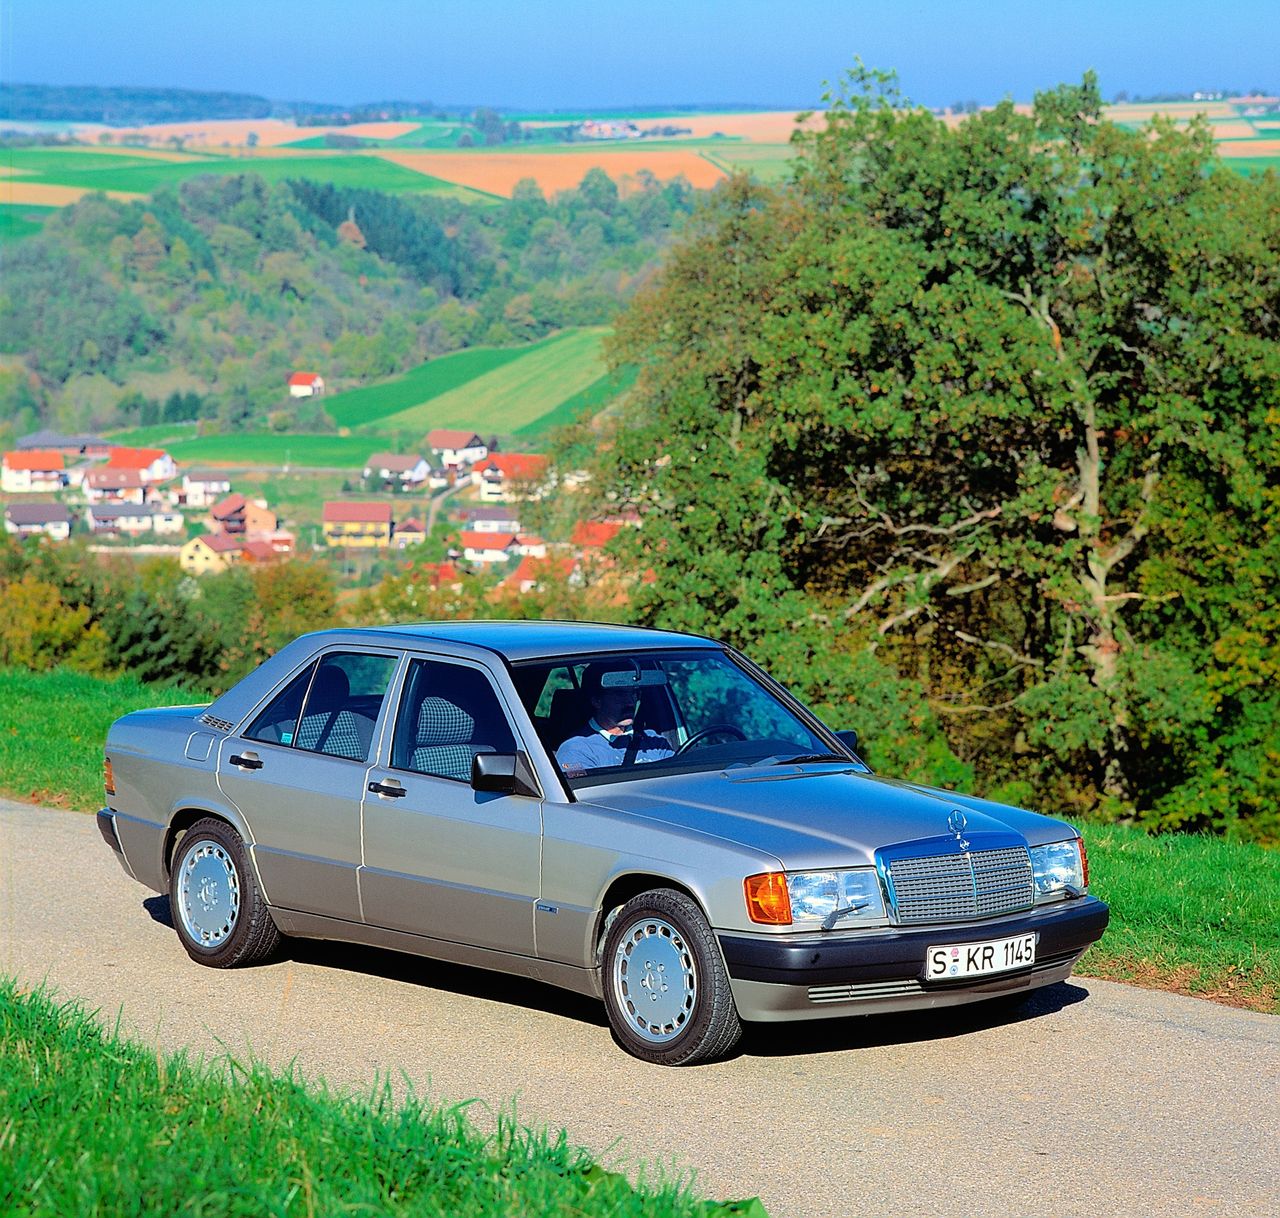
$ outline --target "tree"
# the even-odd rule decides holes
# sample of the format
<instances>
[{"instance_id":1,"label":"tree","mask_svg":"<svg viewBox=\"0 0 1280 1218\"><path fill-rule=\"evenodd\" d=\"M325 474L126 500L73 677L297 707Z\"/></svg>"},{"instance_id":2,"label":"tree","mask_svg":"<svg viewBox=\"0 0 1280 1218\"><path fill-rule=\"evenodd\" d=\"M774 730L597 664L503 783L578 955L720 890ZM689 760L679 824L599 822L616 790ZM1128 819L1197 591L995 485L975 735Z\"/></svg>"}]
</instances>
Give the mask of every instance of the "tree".
<instances>
[{"instance_id":1,"label":"tree","mask_svg":"<svg viewBox=\"0 0 1280 1218\"><path fill-rule=\"evenodd\" d=\"M920 682L959 754L977 760L988 783L1032 773L1042 798L1112 806L1168 823L1227 823L1238 813L1260 820L1279 792L1255 674L1276 664L1275 503L1280 391L1280 188L1274 180L1242 179L1217 164L1207 129L1158 123L1138 134L1103 121L1095 79L1037 96L1031 115L1005 103L952 128L899 98L890 78L858 67L830 97L825 127L800 138L795 184L784 191L731 182L620 326L613 361L640 365L638 385L600 452L595 484L607 503L634 505L645 526L620 543L658 578L636 590L645 618L776 650L812 694L830 693L832 668L852 645ZM1250 760L1228 755L1220 741L1249 738ZM1242 619L1257 625L1249 643L1237 638ZM787 659L798 638L809 655Z\"/></svg>"}]
</instances>

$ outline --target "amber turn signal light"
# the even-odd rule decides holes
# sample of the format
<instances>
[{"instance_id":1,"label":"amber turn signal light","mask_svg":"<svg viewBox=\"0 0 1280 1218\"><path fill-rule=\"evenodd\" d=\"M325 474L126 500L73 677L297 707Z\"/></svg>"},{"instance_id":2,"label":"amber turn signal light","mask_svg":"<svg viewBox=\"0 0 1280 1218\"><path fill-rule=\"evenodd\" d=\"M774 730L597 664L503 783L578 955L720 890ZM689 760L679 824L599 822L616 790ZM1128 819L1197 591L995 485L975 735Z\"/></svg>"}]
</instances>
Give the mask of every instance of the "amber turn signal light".
<instances>
[{"instance_id":1,"label":"amber turn signal light","mask_svg":"<svg viewBox=\"0 0 1280 1218\"><path fill-rule=\"evenodd\" d=\"M748 915L753 922L776 925L790 925L792 917L788 890L784 873L765 873L747 877L744 883L744 889Z\"/></svg>"},{"instance_id":2,"label":"amber turn signal light","mask_svg":"<svg viewBox=\"0 0 1280 1218\"><path fill-rule=\"evenodd\" d=\"M115 791L112 762L109 757L104 757L103 768L103 776L105 792L108 795L115 796Z\"/></svg>"}]
</instances>

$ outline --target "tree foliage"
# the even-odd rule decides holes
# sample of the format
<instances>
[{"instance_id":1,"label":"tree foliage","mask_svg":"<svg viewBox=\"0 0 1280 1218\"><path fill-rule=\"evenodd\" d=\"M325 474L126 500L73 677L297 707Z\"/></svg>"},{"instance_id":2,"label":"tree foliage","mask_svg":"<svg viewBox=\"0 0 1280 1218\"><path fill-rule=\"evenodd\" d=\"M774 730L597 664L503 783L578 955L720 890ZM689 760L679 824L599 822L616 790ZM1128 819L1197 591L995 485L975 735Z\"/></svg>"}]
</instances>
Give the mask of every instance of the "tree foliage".
<instances>
[{"instance_id":1,"label":"tree foliage","mask_svg":"<svg viewBox=\"0 0 1280 1218\"><path fill-rule=\"evenodd\" d=\"M636 591L647 620L722 635L781 665L818 700L873 701L886 672L916 688L922 741L939 722L952 751L987 786L1030 781L1041 803L1133 815L1168 825L1218 825L1280 835L1276 670L1277 443L1280 431L1280 187L1274 179L1243 179L1217 166L1207 130L1159 123L1137 134L1103 121L1094 78L1038 96L1030 114L1006 104L952 126L903 102L887 77L858 67L830 97L825 127L801 137L794 183L776 190L734 180L687 233L658 284L637 300L621 323L613 358L642 368L634 394L600 450L595 483L607 503L634 506L645 525L620 543L659 577ZM863 653L875 654L881 677L858 669Z\"/></svg>"}]
</instances>

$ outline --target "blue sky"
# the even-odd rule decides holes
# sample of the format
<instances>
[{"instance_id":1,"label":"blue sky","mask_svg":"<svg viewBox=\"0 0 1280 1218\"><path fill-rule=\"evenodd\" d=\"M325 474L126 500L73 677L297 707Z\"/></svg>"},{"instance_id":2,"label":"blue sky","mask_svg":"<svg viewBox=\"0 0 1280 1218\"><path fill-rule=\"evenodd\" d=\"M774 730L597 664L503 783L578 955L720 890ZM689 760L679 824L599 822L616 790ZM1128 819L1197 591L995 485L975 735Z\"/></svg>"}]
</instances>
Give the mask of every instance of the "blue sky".
<instances>
[{"instance_id":1,"label":"blue sky","mask_svg":"<svg viewBox=\"0 0 1280 1218\"><path fill-rule=\"evenodd\" d=\"M1034 91L1097 69L1105 95L1261 85L1280 90L1280 22L1275 0L1240 0L1220 7L1189 0L1061 0L942 3L935 0L732 0L256 0L0 0L0 78L24 82L171 86L246 91L283 99L349 102L393 98L540 108L743 102L803 106L817 101L822 81L835 78L859 54L867 64L898 69L904 91L916 102L941 106L959 100L1029 99Z\"/></svg>"}]
</instances>

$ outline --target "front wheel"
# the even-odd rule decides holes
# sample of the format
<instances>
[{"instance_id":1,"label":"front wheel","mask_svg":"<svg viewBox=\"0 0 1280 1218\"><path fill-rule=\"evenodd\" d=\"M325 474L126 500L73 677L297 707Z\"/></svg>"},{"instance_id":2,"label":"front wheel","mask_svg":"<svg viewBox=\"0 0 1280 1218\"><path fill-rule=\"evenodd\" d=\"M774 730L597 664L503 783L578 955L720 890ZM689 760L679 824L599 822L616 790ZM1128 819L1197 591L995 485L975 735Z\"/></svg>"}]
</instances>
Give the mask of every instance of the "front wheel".
<instances>
[{"instance_id":1,"label":"front wheel","mask_svg":"<svg viewBox=\"0 0 1280 1218\"><path fill-rule=\"evenodd\" d=\"M654 889L634 898L621 907L606 937L603 962L605 1007L616 1039L623 1048L639 1059L663 1065L690 1065L725 1055L738 1041L742 1030L724 962L713 934L697 905L687 895L671 889Z\"/></svg>"},{"instance_id":2,"label":"front wheel","mask_svg":"<svg viewBox=\"0 0 1280 1218\"><path fill-rule=\"evenodd\" d=\"M192 825L178 844L170 877L170 898L173 921L182 945L193 959L212 968L228 968L261 960L275 952L281 938L254 878L243 839L229 824L215 818L205 818Z\"/></svg>"}]
</instances>

